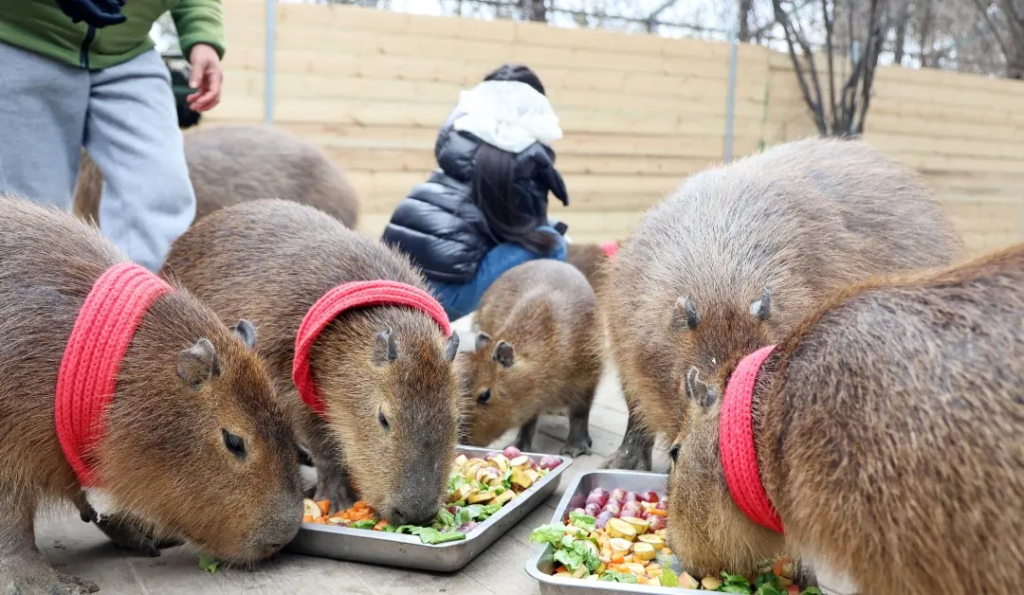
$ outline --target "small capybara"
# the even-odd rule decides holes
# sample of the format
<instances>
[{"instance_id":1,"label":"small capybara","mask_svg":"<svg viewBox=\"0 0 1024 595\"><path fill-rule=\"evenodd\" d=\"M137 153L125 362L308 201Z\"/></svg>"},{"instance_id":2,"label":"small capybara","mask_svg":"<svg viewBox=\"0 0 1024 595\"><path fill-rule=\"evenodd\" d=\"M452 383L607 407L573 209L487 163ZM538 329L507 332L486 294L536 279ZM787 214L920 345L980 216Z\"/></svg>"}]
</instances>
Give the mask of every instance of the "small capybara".
<instances>
[{"instance_id":1,"label":"small capybara","mask_svg":"<svg viewBox=\"0 0 1024 595\"><path fill-rule=\"evenodd\" d=\"M356 227L360 205L357 191L333 162L313 144L295 135L273 127L257 125L220 125L199 127L184 133L185 156L196 198L196 221L220 208L242 202L264 198L282 198L313 206L337 218L352 230ZM103 174L83 150L72 211L81 218L98 222Z\"/></svg>"},{"instance_id":2,"label":"small capybara","mask_svg":"<svg viewBox=\"0 0 1024 595\"><path fill-rule=\"evenodd\" d=\"M685 423L684 393L692 389L720 396L725 362L785 337L829 292L873 276L946 266L964 254L963 247L943 209L924 186L919 175L858 140L809 139L771 147L764 152L691 176L677 191L649 211L611 262L601 296L614 357L630 413L623 444L605 464L606 468L650 469L653 440L659 435L671 440ZM697 371L687 382L691 367Z\"/></svg>"},{"instance_id":3,"label":"small capybara","mask_svg":"<svg viewBox=\"0 0 1024 595\"><path fill-rule=\"evenodd\" d=\"M470 445L487 446L510 428L521 427L515 445L521 450L530 452L539 414L567 408L569 416L569 433L562 453L573 457L590 453L589 416L594 394L600 379L603 360L603 331L596 296L582 273L570 265L550 259L539 259L513 267L490 286L483 296L474 318L478 331L474 351L459 354L468 421L466 431Z\"/></svg>"},{"instance_id":4,"label":"small capybara","mask_svg":"<svg viewBox=\"0 0 1024 595\"><path fill-rule=\"evenodd\" d=\"M104 529L108 517L134 520L170 539L186 539L224 560L246 563L270 555L292 539L300 527L302 508L295 437L280 408L269 373L253 349L256 327L242 319L231 329L186 291L127 264L129 260L95 229L65 213L5 195L0 200L0 371L0 571L0 592L24 595L78 594L96 591L94 583L56 573L37 549L32 528L36 513L65 500ZM106 285L105 279L134 281L138 285L120 284ZM116 527L122 537L131 531Z\"/></svg>"},{"instance_id":5,"label":"small capybara","mask_svg":"<svg viewBox=\"0 0 1024 595\"><path fill-rule=\"evenodd\" d=\"M760 560L787 550L846 574L865 595L1009 593L1024 576L1024 448L1024 243L1012 247L941 270L871 281L839 292L774 347L763 348L732 367L724 400L688 401L688 425L672 448L674 462L670 482L669 538L673 551L696 570L742 572ZM731 497L732 486L754 485L762 504L749 519ZM747 475L737 471L744 460L756 461ZM749 425L738 432L736 422L744 417ZM785 535L764 528L775 523Z\"/></svg>"},{"instance_id":6,"label":"small capybara","mask_svg":"<svg viewBox=\"0 0 1024 595\"><path fill-rule=\"evenodd\" d=\"M318 474L317 499L329 499L333 510L345 509L359 496L393 524L417 524L431 520L437 513L454 456L460 412L458 375L453 364L459 335L446 338L435 318L415 308L383 304L342 311L317 337L308 360L312 378L322 396L327 422L303 399L294 381L297 336L310 308L337 287L354 282L388 280L425 291L425 281L406 256L350 229L321 211L291 201L268 199L234 205L220 210L197 222L173 244L162 274L178 279L226 320L241 315L260 324L259 354L266 360L303 445L308 449Z\"/></svg>"}]
</instances>

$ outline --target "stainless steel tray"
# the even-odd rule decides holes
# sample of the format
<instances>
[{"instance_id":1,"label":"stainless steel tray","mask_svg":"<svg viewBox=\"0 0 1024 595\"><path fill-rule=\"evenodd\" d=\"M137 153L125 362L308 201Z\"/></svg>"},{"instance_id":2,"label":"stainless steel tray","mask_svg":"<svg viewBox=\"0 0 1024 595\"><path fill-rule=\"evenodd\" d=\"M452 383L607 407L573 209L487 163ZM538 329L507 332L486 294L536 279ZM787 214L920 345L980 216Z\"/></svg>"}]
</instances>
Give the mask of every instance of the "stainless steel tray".
<instances>
[{"instance_id":1,"label":"stainless steel tray","mask_svg":"<svg viewBox=\"0 0 1024 595\"><path fill-rule=\"evenodd\" d=\"M584 580L571 578L554 577L553 547L549 544L540 548L528 561L525 567L527 574L539 582L541 595L566 595L614 593L654 594L685 594L706 595L708 591ZM667 492L668 475L642 472L610 470L597 470L578 474L566 490L553 515L551 523L563 522L571 510L584 507L586 498L590 491L599 487L609 491L619 488L629 491L641 492L650 490L663 494ZM677 572L681 569L674 567Z\"/></svg>"},{"instance_id":2,"label":"stainless steel tray","mask_svg":"<svg viewBox=\"0 0 1024 595\"><path fill-rule=\"evenodd\" d=\"M539 582L541 595L566 595L616 593L651 594L683 594L706 595L710 591L605 582L586 581L579 579L554 577L553 547L548 544L540 548L528 561L525 568L527 574ZM599 487L609 491L618 488L633 492L654 491L662 494L667 493L668 474L613 470L597 470L578 474L569 486L558 505L550 523L564 522L571 510L584 507L587 495L594 489ZM822 593L826 595L841 595L841 593L819 584ZM678 559L671 567L678 574L682 574Z\"/></svg>"},{"instance_id":3,"label":"stainless steel tray","mask_svg":"<svg viewBox=\"0 0 1024 595\"><path fill-rule=\"evenodd\" d=\"M495 514L469 532L465 540L433 545L423 544L417 536L322 525L304 524L295 539L285 547L285 551L298 554L413 569L446 572L457 571L466 565L542 503L557 489L563 472L572 464L572 458L559 456L561 464ZM455 453L481 458L502 450L471 447L459 445ZM545 454L523 453L538 462Z\"/></svg>"}]
</instances>

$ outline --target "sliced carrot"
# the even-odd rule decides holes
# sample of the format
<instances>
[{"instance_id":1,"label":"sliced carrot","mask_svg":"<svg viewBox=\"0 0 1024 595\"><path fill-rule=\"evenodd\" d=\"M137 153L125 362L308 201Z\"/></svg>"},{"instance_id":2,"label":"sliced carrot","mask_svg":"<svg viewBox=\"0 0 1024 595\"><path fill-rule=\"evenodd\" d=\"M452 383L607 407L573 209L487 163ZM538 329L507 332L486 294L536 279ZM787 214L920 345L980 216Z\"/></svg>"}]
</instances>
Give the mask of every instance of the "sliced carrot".
<instances>
[{"instance_id":1,"label":"sliced carrot","mask_svg":"<svg viewBox=\"0 0 1024 595\"><path fill-rule=\"evenodd\" d=\"M648 585L649 583L647 577L643 576L638 576L637 579L637 584L644 585Z\"/></svg>"},{"instance_id":2,"label":"sliced carrot","mask_svg":"<svg viewBox=\"0 0 1024 595\"><path fill-rule=\"evenodd\" d=\"M315 503L320 509L323 516L328 515L330 507L330 501L326 500L316 501Z\"/></svg>"},{"instance_id":3,"label":"sliced carrot","mask_svg":"<svg viewBox=\"0 0 1024 595\"><path fill-rule=\"evenodd\" d=\"M785 558L779 558L776 562L773 568L773 574L776 576L781 576L782 572L782 568L785 562Z\"/></svg>"},{"instance_id":4,"label":"sliced carrot","mask_svg":"<svg viewBox=\"0 0 1024 595\"><path fill-rule=\"evenodd\" d=\"M302 521L304 523L312 523L313 519L312 515L304 515Z\"/></svg>"},{"instance_id":5,"label":"sliced carrot","mask_svg":"<svg viewBox=\"0 0 1024 595\"><path fill-rule=\"evenodd\" d=\"M373 529L375 531L382 531L385 526L389 524L387 520L381 520L381 521L376 524Z\"/></svg>"},{"instance_id":6,"label":"sliced carrot","mask_svg":"<svg viewBox=\"0 0 1024 595\"><path fill-rule=\"evenodd\" d=\"M568 569L564 566L560 565L555 570L555 574L562 572L566 572L567 570Z\"/></svg>"},{"instance_id":7,"label":"sliced carrot","mask_svg":"<svg viewBox=\"0 0 1024 595\"><path fill-rule=\"evenodd\" d=\"M611 559L612 564L620 564L624 563L624 555L622 554L613 554L610 559Z\"/></svg>"},{"instance_id":8,"label":"sliced carrot","mask_svg":"<svg viewBox=\"0 0 1024 595\"><path fill-rule=\"evenodd\" d=\"M651 514L667 518L667 511L655 509L649 509L647 514Z\"/></svg>"}]
</instances>

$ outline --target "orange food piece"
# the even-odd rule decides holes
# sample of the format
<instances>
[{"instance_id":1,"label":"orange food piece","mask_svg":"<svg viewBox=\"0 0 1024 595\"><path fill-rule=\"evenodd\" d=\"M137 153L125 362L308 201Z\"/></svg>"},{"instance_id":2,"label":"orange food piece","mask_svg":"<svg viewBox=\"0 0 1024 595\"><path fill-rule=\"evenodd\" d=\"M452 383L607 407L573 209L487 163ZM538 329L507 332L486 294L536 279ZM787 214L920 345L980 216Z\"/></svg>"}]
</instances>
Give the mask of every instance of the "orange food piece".
<instances>
[{"instance_id":1,"label":"orange food piece","mask_svg":"<svg viewBox=\"0 0 1024 595\"><path fill-rule=\"evenodd\" d=\"M637 579L637 584L644 585L649 585L650 583L647 578L648 577L642 576L638 576Z\"/></svg>"},{"instance_id":2,"label":"orange food piece","mask_svg":"<svg viewBox=\"0 0 1024 595\"><path fill-rule=\"evenodd\" d=\"M304 523L312 523L313 519L312 515L304 515L302 521Z\"/></svg>"},{"instance_id":3,"label":"orange food piece","mask_svg":"<svg viewBox=\"0 0 1024 595\"><path fill-rule=\"evenodd\" d=\"M555 569L555 574L562 572L566 572L568 571L566 567L561 565Z\"/></svg>"},{"instance_id":4,"label":"orange food piece","mask_svg":"<svg viewBox=\"0 0 1024 595\"><path fill-rule=\"evenodd\" d=\"M330 506L330 500L323 500L321 501L315 501L315 504L320 508L322 516L327 516L329 512Z\"/></svg>"},{"instance_id":5,"label":"orange food piece","mask_svg":"<svg viewBox=\"0 0 1024 595\"><path fill-rule=\"evenodd\" d=\"M385 526L389 524L387 520L381 520L381 521L377 523L373 529L375 531L382 531Z\"/></svg>"},{"instance_id":6,"label":"orange food piece","mask_svg":"<svg viewBox=\"0 0 1024 595\"><path fill-rule=\"evenodd\" d=\"M624 563L624 555L622 554L613 554L610 559L611 559L612 564L620 564Z\"/></svg>"},{"instance_id":7,"label":"orange food piece","mask_svg":"<svg viewBox=\"0 0 1024 595\"><path fill-rule=\"evenodd\" d=\"M653 514L659 516L668 518L667 517L667 511L655 509L648 509L648 514Z\"/></svg>"},{"instance_id":8,"label":"orange food piece","mask_svg":"<svg viewBox=\"0 0 1024 595\"><path fill-rule=\"evenodd\" d=\"M800 594L800 590L798 586L794 584L790 584L786 589L787 595L798 595Z\"/></svg>"}]
</instances>

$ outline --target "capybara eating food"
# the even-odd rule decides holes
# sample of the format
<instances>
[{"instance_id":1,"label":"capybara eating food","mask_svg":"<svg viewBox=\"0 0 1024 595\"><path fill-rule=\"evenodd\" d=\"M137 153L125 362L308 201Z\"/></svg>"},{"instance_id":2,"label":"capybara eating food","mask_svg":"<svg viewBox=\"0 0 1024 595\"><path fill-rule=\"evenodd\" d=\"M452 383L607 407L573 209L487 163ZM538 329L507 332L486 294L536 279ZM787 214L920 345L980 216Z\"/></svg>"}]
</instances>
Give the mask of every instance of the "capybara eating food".
<instances>
[{"instance_id":1,"label":"capybara eating food","mask_svg":"<svg viewBox=\"0 0 1024 595\"><path fill-rule=\"evenodd\" d=\"M621 447L604 465L609 468L650 469L652 444L657 435L670 439L687 423L684 395L721 396L724 363L782 338L831 292L875 275L943 267L963 254L962 245L944 211L922 183L919 175L858 140L809 139L772 147L761 153L694 175L664 201L650 210L612 261L600 297L630 417Z\"/></svg>"},{"instance_id":2,"label":"capybara eating food","mask_svg":"<svg viewBox=\"0 0 1024 595\"><path fill-rule=\"evenodd\" d=\"M265 358L302 443L309 450L318 473L316 500L330 500L332 511L347 509L357 496L395 525L416 524L431 520L437 512L454 455L459 414L458 378L453 363L459 341L442 309L426 291L424 281L404 255L345 227L341 222L313 208L289 201L269 199L228 206L197 222L173 244L162 274L178 279L226 320L243 316L260 324L259 353Z\"/></svg>"},{"instance_id":3,"label":"capybara eating food","mask_svg":"<svg viewBox=\"0 0 1024 595\"><path fill-rule=\"evenodd\" d=\"M478 446L487 446L510 428L521 427L515 446L524 451L531 449L539 414L567 408L569 416L569 435L561 453L576 456L590 453L589 416L594 394L600 379L603 360L603 329L595 295L583 274L570 265L552 259L539 259L516 266L499 277L484 294L474 318L478 331L474 351L460 354L469 443Z\"/></svg>"},{"instance_id":4,"label":"capybara eating food","mask_svg":"<svg viewBox=\"0 0 1024 595\"><path fill-rule=\"evenodd\" d=\"M669 537L672 550L696 569L749 568L756 561L787 549L809 560L821 560L858 583L859 592L874 595L1009 593L1024 574L1024 515L1024 451L1021 446L1024 422L1024 244L941 270L873 280L837 293L786 337L743 358L730 375L724 399L688 400L688 423L674 444L670 489Z\"/></svg>"},{"instance_id":5,"label":"capybara eating food","mask_svg":"<svg viewBox=\"0 0 1024 595\"><path fill-rule=\"evenodd\" d=\"M253 325L241 319L232 330L187 292L130 263L99 231L64 213L11 197L0 198L0 375L0 592L24 595L78 594L96 591L93 583L58 574L36 548L33 527L36 512L63 500L74 503L85 518L96 519L102 528L107 517L131 519L165 537L186 539L222 559L243 563L269 556L293 538L300 526L302 503L295 439L274 394L270 375L252 348L257 333Z\"/></svg>"},{"instance_id":6,"label":"capybara eating food","mask_svg":"<svg viewBox=\"0 0 1024 595\"><path fill-rule=\"evenodd\" d=\"M352 230L356 227L360 204L356 190L333 162L315 145L295 135L273 127L257 125L200 126L184 133L185 156L196 198L196 221L225 206L263 198L278 198L291 200L315 207L337 218ZM73 209L76 215L88 220L99 222L103 174L83 150Z\"/></svg>"}]
</instances>

